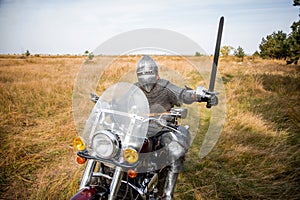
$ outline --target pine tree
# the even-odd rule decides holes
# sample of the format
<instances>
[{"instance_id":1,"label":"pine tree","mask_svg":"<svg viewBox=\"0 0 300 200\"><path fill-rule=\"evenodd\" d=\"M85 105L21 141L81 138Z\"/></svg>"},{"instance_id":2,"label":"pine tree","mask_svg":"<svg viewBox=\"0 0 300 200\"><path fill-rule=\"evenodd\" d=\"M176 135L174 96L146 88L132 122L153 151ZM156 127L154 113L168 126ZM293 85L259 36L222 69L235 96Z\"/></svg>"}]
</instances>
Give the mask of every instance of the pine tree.
<instances>
[{"instance_id":1,"label":"pine tree","mask_svg":"<svg viewBox=\"0 0 300 200\"><path fill-rule=\"evenodd\" d=\"M245 53L242 47L238 46L238 48L234 51L234 55L239 58L241 58L242 61L242 63L245 55Z\"/></svg>"}]
</instances>

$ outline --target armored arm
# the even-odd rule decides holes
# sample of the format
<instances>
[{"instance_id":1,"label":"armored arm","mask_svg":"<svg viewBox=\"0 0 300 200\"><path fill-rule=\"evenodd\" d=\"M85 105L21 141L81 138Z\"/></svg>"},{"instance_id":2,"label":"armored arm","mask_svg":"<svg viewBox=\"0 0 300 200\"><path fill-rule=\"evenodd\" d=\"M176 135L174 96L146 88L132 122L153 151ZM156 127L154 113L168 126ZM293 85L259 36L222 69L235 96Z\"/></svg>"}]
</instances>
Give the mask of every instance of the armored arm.
<instances>
[{"instance_id":1,"label":"armored arm","mask_svg":"<svg viewBox=\"0 0 300 200\"><path fill-rule=\"evenodd\" d=\"M159 79L157 83L157 84L161 85L161 86L166 88L173 92L179 101L184 103L186 104L190 104L196 101L195 91L188 88L183 88L179 87L164 79Z\"/></svg>"},{"instance_id":2,"label":"armored arm","mask_svg":"<svg viewBox=\"0 0 300 200\"><path fill-rule=\"evenodd\" d=\"M199 86L196 91L192 89L187 87L183 88L177 86L164 79L160 79L159 82L159 84L161 84L172 91L180 101L186 104L190 104L194 102L207 102L212 106L214 106L218 104L218 99L215 93L210 92L207 90L202 86Z\"/></svg>"}]
</instances>

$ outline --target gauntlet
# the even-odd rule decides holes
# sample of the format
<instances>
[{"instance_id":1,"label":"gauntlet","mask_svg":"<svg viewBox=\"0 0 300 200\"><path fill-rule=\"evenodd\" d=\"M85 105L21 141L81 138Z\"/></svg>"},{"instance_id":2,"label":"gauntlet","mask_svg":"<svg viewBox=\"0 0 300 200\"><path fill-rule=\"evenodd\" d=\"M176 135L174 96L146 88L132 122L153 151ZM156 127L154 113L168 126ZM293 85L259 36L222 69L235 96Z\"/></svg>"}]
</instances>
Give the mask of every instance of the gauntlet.
<instances>
[{"instance_id":1,"label":"gauntlet","mask_svg":"<svg viewBox=\"0 0 300 200\"><path fill-rule=\"evenodd\" d=\"M204 86L199 86L196 91L196 98L198 102L207 102L207 105L208 107L215 106L218 104L218 99L217 94L219 93L214 92L210 92L203 87Z\"/></svg>"}]
</instances>

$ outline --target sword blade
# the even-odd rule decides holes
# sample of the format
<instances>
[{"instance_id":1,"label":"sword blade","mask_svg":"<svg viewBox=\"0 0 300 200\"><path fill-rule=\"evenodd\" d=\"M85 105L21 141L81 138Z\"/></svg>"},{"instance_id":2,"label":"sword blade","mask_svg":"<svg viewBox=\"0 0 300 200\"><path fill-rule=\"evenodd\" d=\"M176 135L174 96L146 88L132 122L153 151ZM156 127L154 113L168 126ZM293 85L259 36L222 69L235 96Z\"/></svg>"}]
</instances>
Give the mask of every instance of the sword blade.
<instances>
[{"instance_id":1,"label":"sword blade","mask_svg":"<svg viewBox=\"0 0 300 200\"><path fill-rule=\"evenodd\" d=\"M223 30L224 18L223 16L220 18L219 25L217 39L215 49L213 61L212 69L211 73L209 89L208 90L209 92L213 92L214 91L215 81L217 71L218 61L220 49L222 34Z\"/></svg>"}]
</instances>

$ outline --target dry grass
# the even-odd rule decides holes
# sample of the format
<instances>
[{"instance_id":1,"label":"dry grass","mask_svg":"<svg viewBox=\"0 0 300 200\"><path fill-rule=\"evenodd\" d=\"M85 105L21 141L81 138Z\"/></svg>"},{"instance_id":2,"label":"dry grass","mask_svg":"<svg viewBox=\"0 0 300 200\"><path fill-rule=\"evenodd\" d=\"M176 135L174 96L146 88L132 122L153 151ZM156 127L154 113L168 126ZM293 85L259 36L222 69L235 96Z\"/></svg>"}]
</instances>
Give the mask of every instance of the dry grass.
<instances>
[{"instance_id":1,"label":"dry grass","mask_svg":"<svg viewBox=\"0 0 300 200\"><path fill-rule=\"evenodd\" d=\"M228 58L220 60L220 68L227 91L227 113L226 124L217 146L207 157L195 164L194 156L190 155L180 183L177 188L179 199L191 198L196 199L300 199L299 187L300 169L300 150L299 146L300 134L300 118L299 114L300 102L299 66L286 66L283 61L247 60L242 63Z\"/></svg>"},{"instance_id":2,"label":"dry grass","mask_svg":"<svg viewBox=\"0 0 300 200\"><path fill-rule=\"evenodd\" d=\"M220 59L220 69L226 88L227 110L225 127L217 145L211 153L200 161L198 155L201 140L198 136L194 142L186 161L185 168L181 174L176 190L176 199L300 199L299 187L300 169L300 118L299 114L300 106L300 74L299 66L285 65L283 61L264 60L248 58L242 63L235 59L229 57ZM72 147L72 139L76 134L72 113L72 98L73 84L79 68L84 61L83 57L30 57L25 59L9 56L0 56L0 130L2 142L1 148L0 177L1 199L68 199L76 192L82 171L82 167L75 164L75 153ZM128 57L124 56L114 61L110 67L105 71L101 81L104 85L96 89L99 93L115 81L128 79L133 72L135 64L139 58L134 56ZM180 57L155 57L162 68L168 67L182 75L192 87L204 83ZM203 113L200 132L204 133L208 125L209 112L201 105ZM191 59L200 59L196 57Z\"/></svg>"},{"instance_id":3,"label":"dry grass","mask_svg":"<svg viewBox=\"0 0 300 200\"><path fill-rule=\"evenodd\" d=\"M73 179L73 175L77 168L78 168L73 160L73 151L71 141L76 134L73 123L71 107L72 84L83 58L35 58L19 59L18 57L8 58L1 58L0 63L0 85L1 97L0 101L1 111L1 123L0 121L2 142L1 149L1 197L5 199L42 199L62 197L61 199L65 198L67 194L71 194L70 188L64 189L67 185L62 180L69 179Z\"/></svg>"}]
</instances>

